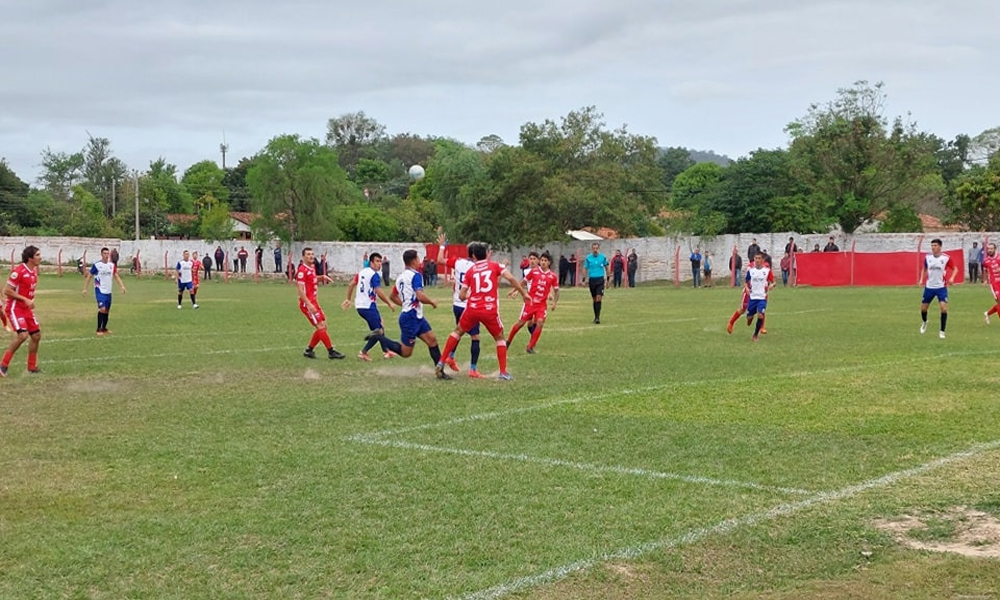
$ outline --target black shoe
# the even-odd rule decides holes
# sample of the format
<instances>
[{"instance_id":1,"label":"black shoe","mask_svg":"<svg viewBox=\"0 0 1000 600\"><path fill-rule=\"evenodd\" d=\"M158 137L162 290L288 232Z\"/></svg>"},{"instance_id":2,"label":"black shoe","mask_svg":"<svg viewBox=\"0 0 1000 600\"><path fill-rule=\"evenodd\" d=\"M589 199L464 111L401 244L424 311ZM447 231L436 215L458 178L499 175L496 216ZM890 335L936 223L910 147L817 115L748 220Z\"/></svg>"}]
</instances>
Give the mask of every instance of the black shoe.
<instances>
[{"instance_id":1,"label":"black shoe","mask_svg":"<svg viewBox=\"0 0 1000 600\"><path fill-rule=\"evenodd\" d=\"M445 372L443 364L437 364L435 370L435 374L437 379L442 380L450 380L453 378Z\"/></svg>"},{"instance_id":2,"label":"black shoe","mask_svg":"<svg viewBox=\"0 0 1000 600\"><path fill-rule=\"evenodd\" d=\"M8 372L8 367L0 365L0 377L6 377Z\"/></svg>"},{"instance_id":3,"label":"black shoe","mask_svg":"<svg viewBox=\"0 0 1000 600\"><path fill-rule=\"evenodd\" d=\"M600 319L595 317L594 324L600 324Z\"/></svg>"},{"instance_id":4,"label":"black shoe","mask_svg":"<svg viewBox=\"0 0 1000 600\"><path fill-rule=\"evenodd\" d=\"M303 356L307 358L313 359L317 358L312 348L308 348L304 351Z\"/></svg>"},{"instance_id":5,"label":"black shoe","mask_svg":"<svg viewBox=\"0 0 1000 600\"><path fill-rule=\"evenodd\" d=\"M26 371L30 374L39 374L42 372L40 368L36 368L34 369L29 369Z\"/></svg>"},{"instance_id":6,"label":"black shoe","mask_svg":"<svg viewBox=\"0 0 1000 600\"><path fill-rule=\"evenodd\" d=\"M527 347L526 352L528 354L534 354L536 353L534 348L530 347Z\"/></svg>"},{"instance_id":7,"label":"black shoe","mask_svg":"<svg viewBox=\"0 0 1000 600\"><path fill-rule=\"evenodd\" d=\"M344 359L346 356L335 349L332 348L328 350L328 359Z\"/></svg>"}]
</instances>

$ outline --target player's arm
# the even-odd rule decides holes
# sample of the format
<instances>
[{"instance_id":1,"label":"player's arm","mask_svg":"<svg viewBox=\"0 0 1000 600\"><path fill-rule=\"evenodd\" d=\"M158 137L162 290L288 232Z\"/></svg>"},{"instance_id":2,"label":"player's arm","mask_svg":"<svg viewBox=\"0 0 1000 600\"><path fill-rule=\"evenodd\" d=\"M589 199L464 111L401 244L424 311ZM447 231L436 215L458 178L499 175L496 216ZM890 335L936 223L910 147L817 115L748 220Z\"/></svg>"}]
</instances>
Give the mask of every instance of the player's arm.
<instances>
[{"instance_id":1,"label":"player's arm","mask_svg":"<svg viewBox=\"0 0 1000 600\"><path fill-rule=\"evenodd\" d=\"M508 298L513 299L516 294L517 294L517 290L516 289L512 289L507 295ZM527 277L523 277L520 281L522 287L525 287L527 284Z\"/></svg>"},{"instance_id":2,"label":"player's arm","mask_svg":"<svg viewBox=\"0 0 1000 600\"><path fill-rule=\"evenodd\" d=\"M14 285L9 280L4 287L4 295L14 301L19 301L26 305L30 309L34 309L34 304L32 300L18 293Z\"/></svg>"},{"instance_id":3,"label":"player's arm","mask_svg":"<svg viewBox=\"0 0 1000 600\"><path fill-rule=\"evenodd\" d=\"M345 310L349 307L350 303L358 282L358 276L356 275L352 279L348 287L347 292L346 298L341 305L343 310Z\"/></svg>"},{"instance_id":4,"label":"player's arm","mask_svg":"<svg viewBox=\"0 0 1000 600\"><path fill-rule=\"evenodd\" d=\"M526 290L513 274L505 268L501 271L501 276L509 282L522 297L524 300L525 304L531 304L531 300Z\"/></svg>"},{"instance_id":5,"label":"player's arm","mask_svg":"<svg viewBox=\"0 0 1000 600\"><path fill-rule=\"evenodd\" d=\"M395 308L389 297L388 298L380 286L373 289L377 297L383 301L390 310L390 311L394 312Z\"/></svg>"},{"instance_id":6,"label":"player's arm","mask_svg":"<svg viewBox=\"0 0 1000 600\"><path fill-rule=\"evenodd\" d=\"M302 303L308 308L310 312L315 312L316 307L312 303L307 296L306 291L306 287L304 282L297 282L297 286L299 299L301 303Z\"/></svg>"},{"instance_id":7,"label":"player's arm","mask_svg":"<svg viewBox=\"0 0 1000 600\"><path fill-rule=\"evenodd\" d=\"M403 306L401 299L400 299L398 291L394 286L389 296L390 301L394 304L399 306Z\"/></svg>"},{"instance_id":8,"label":"player's arm","mask_svg":"<svg viewBox=\"0 0 1000 600\"><path fill-rule=\"evenodd\" d=\"M446 250L446 242L447 238L445 233L441 232L438 237L437 240L439 248L439 252L437 253L436 262L439 265L447 265Z\"/></svg>"},{"instance_id":9,"label":"player's arm","mask_svg":"<svg viewBox=\"0 0 1000 600\"><path fill-rule=\"evenodd\" d=\"M117 267L115 267L113 273L113 277L118 283L123 294L126 293L126 289L125 285L118 272Z\"/></svg>"},{"instance_id":10,"label":"player's arm","mask_svg":"<svg viewBox=\"0 0 1000 600\"><path fill-rule=\"evenodd\" d=\"M426 294L422 288L415 290L415 296L421 303L430 305L433 308L437 309L437 303Z\"/></svg>"},{"instance_id":11,"label":"player's arm","mask_svg":"<svg viewBox=\"0 0 1000 600\"><path fill-rule=\"evenodd\" d=\"M84 270L84 281L83 288L81 291L81 295L85 294L88 288L88 285L92 278L92 274L90 270Z\"/></svg>"},{"instance_id":12,"label":"player's arm","mask_svg":"<svg viewBox=\"0 0 1000 600\"><path fill-rule=\"evenodd\" d=\"M605 273L605 277L606 281L611 279L611 275L610 264L605 257L604 266Z\"/></svg>"},{"instance_id":13,"label":"player's arm","mask_svg":"<svg viewBox=\"0 0 1000 600\"><path fill-rule=\"evenodd\" d=\"M554 311L556 308L559 298L560 292L560 288L556 287L551 290L550 295L552 299L552 304L551 309Z\"/></svg>"},{"instance_id":14,"label":"player's arm","mask_svg":"<svg viewBox=\"0 0 1000 600\"><path fill-rule=\"evenodd\" d=\"M921 286L925 280L927 275L927 272L926 261L923 268L922 268L920 273L918 277L917 286Z\"/></svg>"},{"instance_id":15,"label":"player's arm","mask_svg":"<svg viewBox=\"0 0 1000 600\"><path fill-rule=\"evenodd\" d=\"M459 299L463 301L467 300L469 293L470 289L468 285L464 285L460 288L459 295Z\"/></svg>"},{"instance_id":16,"label":"player's arm","mask_svg":"<svg viewBox=\"0 0 1000 600\"><path fill-rule=\"evenodd\" d=\"M958 272L958 266L956 265L952 265L951 268L951 275L948 281L949 285L954 285Z\"/></svg>"}]
</instances>

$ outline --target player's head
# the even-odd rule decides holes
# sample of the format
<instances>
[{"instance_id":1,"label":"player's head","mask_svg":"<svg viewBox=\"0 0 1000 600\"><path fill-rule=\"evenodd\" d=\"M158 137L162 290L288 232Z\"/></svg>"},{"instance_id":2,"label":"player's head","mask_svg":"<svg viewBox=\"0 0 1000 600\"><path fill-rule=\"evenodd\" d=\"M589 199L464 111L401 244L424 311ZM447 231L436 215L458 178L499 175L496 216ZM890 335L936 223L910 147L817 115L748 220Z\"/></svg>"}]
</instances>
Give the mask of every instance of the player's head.
<instances>
[{"instance_id":1,"label":"player's head","mask_svg":"<svg viewBox=\"0 0 1000 600\"><path fill-rule=\"evenodd\" d=\"M987 247L987 253L990 257L995 256L996 252L996 244L994 243L990 243Z\"/></svg>"},{"instance_id":2,"label":"player's head","mask_svg":"<svg viewBox=\"0 0 1000 600\"><path fill-rule=\"evenodd\" d=\"M191 255L193 260L197 260L198 258L198 253L197 251L193 251Z\"/></svg>"},{"instance_id":3,"label":"player's head","mask_svg":"<svg viewBox=\"0 0 1000 600\"><path fill-rule=\"evenodd\" d=\"M758 252L754 257L754 261L755 267L760 268L764 263L764 254L760 252Z\"/></svg>"},{"instance_id":4,"label":"player's head","mask_svg":"<svg viewBox=\"0 0 1000 600\"><path fill-rule=\"evenodd\" d=\"M540 257L538 251L531 251L529 254L529 263L532 268L538 266Z\"/></svg>"},{"instance_id":5,"label":"player's head","mask_svg":"<svg viewBox=\"0 0 1000 600\"><path fill-rule=\"evenodd\" d=\"M382 255L376 252L370 254L368 259L370 268L376 271L380 270L382 262Z\"/></svg>"},{"instance_id":6,"label":"player's head","mask_svg":"<svg viewBox=\"0 0 1000 600\"><path fill-rule=\"evenodd\" d=\"M33 266L37 266L41 259L41 256L39 248L33 245L28 245L22 252L22 262L26 264L30 264Z\"/></svg>"},{"instance_id":7,"label":"player's head","mask_svg":"<svg viewBox=\"0 0 1000 600\"><path fill-rule=\"evenodd\" d=\"M942 240L938 238L931 239L931 248L932 252L935 256L939 255L942 247Z\"/></svg>"},{"instance_id":8,"label":"player's head","mask_svg":"<svg viewBox=\"0 0 1000 600\"><path fill-rule=\"evenodd\" d=\"M404 265L411 268L415 268L419 267L420 260L417 251L413 249L405 250L402 256Z\"/></svg>"},{"instance_id":9,"label":"player's head","mask_svg":"<svg viewBox=\"0 0 1000 600\"><path fill-rule=\"evenodd\" d=\"M304 247L301 254L303 262L308 265L312 265L315 260L315 255L314 250L310 247Z\"/></svg>"},{"instance_id":10,"label":"player's head","mask_svg":"<svg viewBox=\"0 0 1000 600\"><path fill-rule=\"evenodd\" d=\"M596 256L599 252L600 244L595 242L596 243L592 243L592 253Z\"/></svg>"},{"instance_id":11,"label":"player's head","mask_svg":"<svg viewBox=\"0 0 1000 600\"><path fill-rule=\"evenodd\" d=\"M476 261L485 260L488 254L488 247L485 243L479 242L474 242L469 245L470 256Z\"/></svg>"},{"instance_id":12,"label":"player's head","mask_svg":"<svg viewBox=\"0 0 1000 600\"><path fill-rule=\"evenodd\" d=\"M184 250L182 254L183 258L185 261L189 260L190 256L189 251L185 250Z\"/></svg>"},{"instance_id":13,"label":"player's head","mask_svg":"<svg viewBox=\"0 0 1000 600\"><path fill-rule=\"evenodd\" d=\"M102 247L100 251L101 257L103 262L107 262L110 258L110 250L106 247Z\"/></svg>"},{"instance_id":14,"label":"player's head","mask_svg":"<svg viewBox=\"0 0 1000 600\"><path fill-rule=\"evenodd\" d=\"M552 257L548 252L544 252L539 258L539 263L542 270L546 271L550 268L552 261Z\"/></svg>"}]
</instances>

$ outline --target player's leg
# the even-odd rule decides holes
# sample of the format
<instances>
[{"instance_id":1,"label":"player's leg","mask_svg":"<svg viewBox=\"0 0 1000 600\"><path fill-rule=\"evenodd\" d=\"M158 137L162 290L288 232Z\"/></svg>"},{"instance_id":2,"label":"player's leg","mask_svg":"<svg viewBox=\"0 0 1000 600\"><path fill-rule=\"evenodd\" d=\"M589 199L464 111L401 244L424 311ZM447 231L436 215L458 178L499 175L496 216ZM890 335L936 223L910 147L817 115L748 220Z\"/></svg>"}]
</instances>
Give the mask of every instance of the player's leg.
<instances>
[{"instance_id":1,"label":"player's leg","mask_svg":"<svg viewBox=\"0 0 1000 600\"><path fill-rule=\"evenodd\" d=\"M432 362L436 368L441 361L442 354L436 337L425 318L426 328L418 337L427 345Z\"/></svg>"},{"instance_id":2,"label":"player's leg","mask_svg":"<svg viewBox=\"0 0 1000 600\"><path fill-rule=\"evenodd\" d=\"M494 338L496 345L497 358L500 371L498 378L508 380L512 378L507 370L507 353L508 349L504 335L503 325L501 320L499 314L485 316L481 323Z\"/></svg>"},{"instance_id":3,"label":"player's leg","mask_svg":"<svg viewBox=\"0 0 1000 600\"><path fill-rule=\"evenodd\" d=\"M939 300L940 314L940 324L939 337L944 338L945 334L946 327L948 314L947 310L948 308L947 296L945 295L945 300Z\"/></svg>"},{"instance_id":4,"label":"player's leg","mask_svg":"<svg viewBox=\"0 0 1000 600\"><path fill-rule=\"evenodd\" d=\"M198 286L192 284L192 288L190 290L190 298L193 308L196 309L198 308L198 303L197 305L196 297L198 289Z\"/></svg>"},{"instance_id":5,"label":"player's leg","mask_svg":"<svg viewBox=\"0 0 1000 600\"><path fill-rule=\"evenodd\" d=\"M508 334L506 342L509 347L512 343L513 339L523 326L529 321L530 317L529 315L526 315L523 309L521 316L519 319L511 329L509 334Z\"/></svg>"},{"instance_id":6,"label":"player's leg","mask_svg":"<svg viewBox=\"0 0 1000 600\"><path fill-rule=\"evenodd\" d=\"M474 326L478 324L478 320L475 319L468 310L464 310L457 326L449 335L446 341L442 354L446 357L451 357L462 335L463 335ZM450 378L444 372L444 361L438 361L435 367L437 377L441 379L446 379Z\"/></svg>"},{"instance_id":7,"label":"player's leg","mask_svg":"<svg viewBox=\"0 0 1000 600\"><path fill-rule=\"evenodd\" d=\"M36 328L33 332L29 332L27 367L29 373L38 373L37 358L41 335L40 328L39 330L36 322L35 326Z\"/></svg>"},{"instance_id":8,"label":"player's leg","mask_svg":"<svg viewBox=\"0 0 1000 600\"><path fill-rule=\"evenodd\" d=\"M544 315L542 316L536 316L535 320L536 324L536 329L532 334L527 349L527 353L535 353L534 349L542 332L546 318Z\"/></svg>"},{"instance_id":9,"label":"player's leg","mask_svg":"<svg viewBox=\"0 0 1000 600\"><path fill-rule=\"evenodd\" d=\"M17 330L17 334L8 347L0 360L0 375L5 376L8 370L9 365L14 355L23 343L30 338L26 329L18 328Z\"/></svg>"}]
</instances>

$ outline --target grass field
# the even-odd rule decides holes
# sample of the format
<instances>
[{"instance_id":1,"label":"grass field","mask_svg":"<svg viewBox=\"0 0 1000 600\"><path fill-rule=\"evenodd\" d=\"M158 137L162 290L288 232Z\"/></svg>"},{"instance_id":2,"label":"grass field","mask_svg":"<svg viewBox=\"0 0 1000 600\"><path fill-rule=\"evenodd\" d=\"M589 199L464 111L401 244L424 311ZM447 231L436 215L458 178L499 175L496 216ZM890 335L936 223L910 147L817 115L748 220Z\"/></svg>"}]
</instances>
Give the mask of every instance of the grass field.
<instances>
[{"instance_id":1,"label":"grass field","mask_svg":"<svg viewBox=\"0 0 1000 600\"><path fill-rule=\"evenodd\" d=\"M593 325L589 295L585 289L565 290L534 355L525 355L526 330L514 341L509 367L516 380L435 380L426 348L419 343L413 357L365 364L355 359L367 327L353 311L341 311L342 285L319 290L335 344L349 359L309 361L300 355L311 332L289 285L203 282L199 310L177 310L172 282L126 278L128 294L115 293L109 337L96 338L93 293L80 296L80 278L42 276L36 301L43 328L39 376L26 375L22 348L0 390L0 598L672 598L996 598L1000 593L1000 561L907 549L873 525L875 519L969 505L1000 517L999 321L988 327L981 317L991 298L983 286L954 287L947 340L937 339L938 311L932 306L928 335L919 335L919 288L841 289L777 288L771 295L767 335L753 344L745 324L728 336L724 327L740 296L732 288L694 289L653 286L608 291L601 325ZM448 289L431 291L442 307L426 312L442 343L453 324ZM483 341L482 372L497 372L492 344ZM503 313L509 327L516 319L519 303L506 300ZM399 337L394 315L383 311L389 335ZM464 338L456 356L467 365L470 342Z\"/></svg>"}]
</instances>

